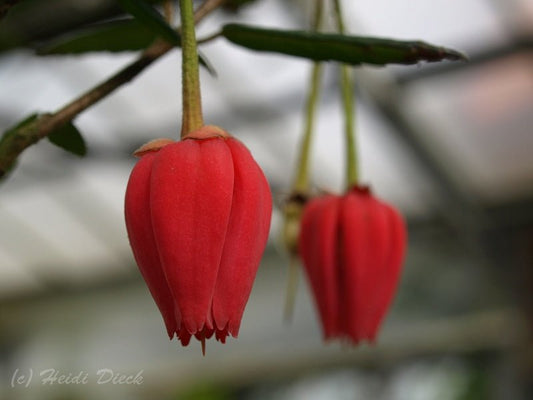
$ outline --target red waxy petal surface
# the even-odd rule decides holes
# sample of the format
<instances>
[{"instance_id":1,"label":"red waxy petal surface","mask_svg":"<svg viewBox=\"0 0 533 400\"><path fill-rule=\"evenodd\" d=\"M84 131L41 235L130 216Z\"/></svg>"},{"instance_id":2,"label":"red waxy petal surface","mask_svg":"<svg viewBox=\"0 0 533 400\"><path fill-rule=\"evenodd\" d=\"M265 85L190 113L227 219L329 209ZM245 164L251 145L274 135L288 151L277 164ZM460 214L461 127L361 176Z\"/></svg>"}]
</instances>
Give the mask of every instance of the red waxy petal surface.
<instances>
[{"instance_id":1,"label":"red waxy petal surface","mask_svg":"<svg viewBox=\"0 0 533 400\"><path fill-rule=\"evenodd\" d=\"M406 232L403 220L399 213L390 206L373 197L368 189L356 187L343 196L326 195L312 200L306 205L302 218L299 249L313 292L322 323L325 338L336 337L347 338L355 343L365 340L374 341L380 325L393 297L399 278L405 250Z\"/></svg>"},{"instance_id":2,"label":"red waxy petal surface","mask_svg":"<svg viewBox=\"0 0 533 400\"><path fill-rule=\"evenodd\" d=\"M338 221L340 206L340 199L335 196L325 196L311 201L307 206L301 225L300 253L303 259L311 285L315 293L315 299L323 325L325 338L335 337L340 333L339 320L339 292L341 283L338 275L337 264Z\"/></svg>"},{"instance_id":3,"label":"red waxy petal surface","mask_svg":"<svg viewBox=\"0 0 533 400\"><path fill-rule=\"evenodd\" d=\"M155 153L151 153L144 156L135 166L131 174L126 193L125 216L128 234L136 261L154 299L163 316L169 337L172 338L177 328L176 323L180 319L176 317L173 298L162 270L153 232L151 219L150 204L150 175Z\"/></svg>"},{"instance_id":4,"label":"red waxy petal surface","mask_svg":"<svg viewBox=\"0 0 533 400\"><path fill-rule=\"evenodd\" d=\"M230 138L225 141L230 150L234 167L234 181L231 211L227 232L212 305L214 321L219 330L226 329L232 336L237 337L243 312L249 296L269 231L272 202L269 186L262 172L251 156L250 152L237 140Z\"/></svg>"},{"instance_id":5,"label":"red waxy petal surface","mask_svg":"<svg viewBox=\"0 0 533 400\"><path fill-rule=\"evenodd\" d=\"M233 166L230 152L225 143L225 139L216 138L204 140L188 140L172 144L162 148L154 162L151 178L151 211L153 227L157 246L166 278L175 300L175 307L181 311L182 325L189 333L194 334L202 330L206 324L209 329L213 328L210 309L227 230L233 195Z\"/></svg>"},{"instance_id":6,"label":"red waxy petal surface","mask_svg":"<svg viewBox=\"0 0 533 400\"><path fill-rule=\"evenodd\" d=\"M205 340L214 336L223 343L229 334L237 336L241 320L268 236L272 204L269 186L262 172L244 145L219 128L207 126L179 142L164 143L139 154L141 158L132 171L126 194L125 215L129 238L138 265L163 316L170 338L175 335L186 346L193 335L202 342L202 349L205 350Z\"/></svg>"}]
</instances>

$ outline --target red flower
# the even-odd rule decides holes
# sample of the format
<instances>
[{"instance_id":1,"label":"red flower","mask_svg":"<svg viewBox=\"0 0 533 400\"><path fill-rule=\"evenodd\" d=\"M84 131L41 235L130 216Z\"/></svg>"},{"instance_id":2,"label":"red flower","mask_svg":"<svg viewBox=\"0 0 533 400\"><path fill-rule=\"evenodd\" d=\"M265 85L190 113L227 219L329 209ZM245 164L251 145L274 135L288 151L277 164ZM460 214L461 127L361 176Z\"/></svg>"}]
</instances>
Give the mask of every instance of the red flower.
<instances>
[{"instance_id":1,"label":"red flower","mask_svg":"<svg viewBox=\"0 0 533 400\"><path fill-rule=\"evenodd\" d=\"M393 297L398 282L406 244L406 230L402 217L394 208L372 196L368 188L356 187L343 196L327 195L313 199L306 205L302 217L299 250L314 296L322 323L324 338L347 338L355 344L364 339L374 341L380 325Z\"/></svg>"},{"instance_id":2,"label":"red flower","mask_svg":"<svg viewBox=\"0 0 533 400\"><path fill-rule=\"evenodd\" d=\"M220 128L206 126L191 133L181 141L159 140L143 146L136 154L141 156L130 176L125 199L125 217L129 239L136 261L153 297L163 316L168 334L171 339L175 334L185 347L193 334L205 345L205 339L214 335L223 343L229 334L237 338L241 320L266 243L269 230L272 204L270 189L261 170L245 146Z\"/></svg>"}]
</instances>

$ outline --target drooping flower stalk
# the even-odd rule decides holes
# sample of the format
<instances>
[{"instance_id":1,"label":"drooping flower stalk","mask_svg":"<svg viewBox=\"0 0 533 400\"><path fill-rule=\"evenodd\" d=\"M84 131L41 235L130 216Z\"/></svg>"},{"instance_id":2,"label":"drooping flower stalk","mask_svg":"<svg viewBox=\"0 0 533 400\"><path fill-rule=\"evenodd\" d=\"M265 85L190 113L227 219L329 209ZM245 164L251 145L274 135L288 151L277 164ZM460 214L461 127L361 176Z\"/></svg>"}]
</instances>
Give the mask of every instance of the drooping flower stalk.
<instances>
[{"instance_id":1,"label":"drooping flower stalk","mask_svg":"<svg viewBox=\"0 0 533 400\"><path fill-rule=\"evenodd\" d=\"M356 344L363 340L374 342L383 319L392 301L399 279L405 251L407 234L403 218L393 207L373 196L369 188L359 184L354 119L353 85L348 68L342 64L340 68L340 83L345 120L346 172L346 191L344 195L324 195L316 197L307 203L302 215L298 248L315 300L325 339L341 338ZM344 28L339 0L334 0L336 18L339 32L344 33Z\"/></svg>"},{"instance_id":2,"label":"drooping flower stalk","mask_svg":"<svg viewBox=\"0 0 533 400\"><path fill-rule=\"evenodd\" d=\"M311 147L314 129L315 115L318 103L320 91L320 84L322 73L322 64L316 61L313 65L310 78L309 92L306 107L304 132L300 146L299 160L298 160L296 177L293 186L293 192L303 194L307 193L309 189L309 171Z\"/></svg>"},{"instance_id":3,"label":"drooping flower stalk","mask_svg":"<svg viewBox=\"0 0 533 400\"><path fill-rule=\"evenodd\" d=\"M130 175L125 198L125 216L128 235L136 262L163 317L169 338L177 337L185 347L194 335L201 343L205 355L205 340L213 336L224 343L227 336L237 337L242 317L268 237L272 207L270 188L264 174L244 145L220 127L203 125L192 0L180 0L182 28L182 49L183 112L181 141L176 142L169 139L156 139L141 147L135 154L140 158Z\"/></svg>"},{"instance_id":4,"label":"drooping flower stalk","mask_svg":"<svg viewBox=\"0 0 533 400\"><path fill-rule=\"evenodd\" d=\"M180 0L181 22L182 67L182 102L183 108L181 138L185 137L190 132L198 129L203 126L203 120L201 100L198 57L196 40L194 16L193 4L193 0Z\"/></svg>"},{"instance_id":5,"label":"drooping flower stalk","mask_svg":"<svg viewBox=\"0 0 533 400\"><path fill-rule=\"evenodd\" d=\"M346 187L349 188L358 184L359 178L359 174L357 152L357 144L355 134L355 101L353 93L353 81L351 72L349 68L346 64L339 65L340 75L340 82L345 120L345 138L346 160ZM344 34L345 31L340 2L339 0L334 0L335 17L339 33Z\"/></svg>"},{"instance_id":6,"label":"drooping flower stalk","mask_svg":"<svg viewBox=\"0 0 533 400\"><path fill-rule=\"evenodd\" d=\"M285 205L284 215L283 239L290 258L289 263L284 316L285 320L291 320L299 278L297 256L298 252L297 247L301 215L306 200L309 195L309 173L310 157L316 111L319 99L321 78L323 69L321 63L315 61L312 68L309 84L309 91L305 111L305 123L303 136L300 142L297 168L294 182L292 188L291 195ZM323 0L316 0L312 27L313 31L319 30L321 24L323 9Z\"/></svg>"}]
</instances>

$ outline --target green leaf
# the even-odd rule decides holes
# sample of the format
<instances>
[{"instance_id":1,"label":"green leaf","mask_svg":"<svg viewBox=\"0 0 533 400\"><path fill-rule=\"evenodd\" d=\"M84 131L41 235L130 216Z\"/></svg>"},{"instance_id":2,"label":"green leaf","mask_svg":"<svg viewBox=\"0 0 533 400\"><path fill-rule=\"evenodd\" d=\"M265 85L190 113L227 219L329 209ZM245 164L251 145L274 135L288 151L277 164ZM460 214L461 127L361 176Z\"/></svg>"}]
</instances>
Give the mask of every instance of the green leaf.
<instances>
[{"instance_id":1,"label":"green leaf","mask_svg":"<svg viewBox=\"0 0 533 400\"><path fill-rule=\"evenodd\" d=\"M0 139L1 142L4 142L12 140L16 141L16 137L21 134L21 131L35 129L35 125L41 115L36 113L30 115L6 130ZM0 168L0 182L4 181L9 174L15 168L17 163L17 159L15 158L8 162L3 162ZM9 159L8 155L3 149L0 153L0 158L5 157Z\"/></svg>"},{"instance_id":2,"label":"green leaf","mask_svg":"<svg viewBox=\"0 0 533 400\"><path fill-rule=\"evenodd\" d=\"M4 136L6 136L13 133L30 124L37 120L40 115L38 113L34 113L25 118L12 127L7 130L4 134Z\"/></svg>"},{"instance_id":3,"label":"green leaf","mask_svg":"<svg viewBox=\"0 0 533 400\"><path fill-rule=\"evenodd\" d=\"M390 63L405 64L415 64L421 61L434 62L446 59L454 61L459 60L466 60L466 56L459 52L442 47L437 47L421 41L399 41L390 39L350 36L337 34L267 29L235 24L226 24L222 30L222 36L235 44L254 50L279 53L306 58L317 61L337 61L354 65L364 64L385 65Z\"/></svg>"},{"instance_id":4,"label":"green leaf","mask_svg":"<svg viewBox=\"0 0 533 400\"><path fill-rule=\"evenodd\" d=\"M160 13L156 11L153 7L142 0L119 0L120 6L137 19L141 23L155 34L161 37L170 43L176 46L180 44L180 37L176 31L171 27L167 23L163 18Z\"/></svg>"},{"instance_id":5,"label":"green leaf","mask_svg":"<svg viewBox=\"0 0 533 400\"><path fill-rule=\"evenodd\" d=\"M128 19L124 20L117 20L93 25L85 29L80 30L71 35L62 38L42 47L36 50L38 55L52 55L79 54L89 52L99 52L106 51L113 52L134 51L141 50L149 46L156 38L156 34L145 28L145 26L135 19ZM205 55L199 53L199 62L211 75L216 77L217 73Z\"/></svg>"},{"instance_id":6,"label":"green leaf","mask_svg":"<svg viewBox=\"0 0 533 400\"><path fill-rule=\"evenodd\" d=\"M48 135L48 139L54 144L61 148L74 154L79 156L83 156L86 154L87 150L85 142L81 134L72 122L68 122L60 128Z\"/></svg>"},{"instance_id":7,"label":"green leaf","mask_svg":"<svg viewBox=\"0 0 533 400\"><path fill-rule=\"evenodd\" d=\"M153 32L147 29L135 19L126 19L97 24L56 41L37 50L37 54L43 55L58 54L76 54L90 52L108 51L112 52L133 51L143 49L155 40L156 36Z\"/></svg>"}]
</instances>

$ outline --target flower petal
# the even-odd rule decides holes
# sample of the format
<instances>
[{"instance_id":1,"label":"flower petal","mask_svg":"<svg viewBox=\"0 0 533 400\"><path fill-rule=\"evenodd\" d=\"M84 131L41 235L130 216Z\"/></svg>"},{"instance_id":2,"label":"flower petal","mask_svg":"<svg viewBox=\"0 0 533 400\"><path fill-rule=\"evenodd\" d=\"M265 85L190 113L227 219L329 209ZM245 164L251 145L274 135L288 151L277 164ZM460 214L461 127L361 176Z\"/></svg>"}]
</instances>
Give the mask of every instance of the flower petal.
<instances>
[{"instance_id":1,"label":"flower petal","mask_svg":"<svg viewBox=\"0 0 533 400\"><path fill-rule=\"evenodd\" d=\"M314 296L322 323L325 339L340 335L339 295L340 281L337 253L340 200L339 196L324 196L310 201L306 206L302 218L299 248Z\"/></svg>"},{"instance_id":2,"label":"flower petal","mask_svg":"<svg viewBox=\"0 0 533 400\"><path fill-rule=\"evenodd\" d=\"M154 158L157 153L150 153L143 156L137 163L132 171L127 187L125 199L125 219L129 238L135 259L153 297L163 317L169 337L173 337L180 324L179 311L175 314L173 299L161 266L160 258L158 253L152 228L150 205L150 177Z\"/></svg>"},{"instance_id":3,"label":"flower petal","mask_svg":"<svg viewBox=\"0 0 533 400\"><path fill-rule=\"evenodd\" d=\"M231 138L226 140L226 144L231 152L234 169L234 183L231 209L220 267L218 273L212 307L215 324L219 330L227 330L232 336L237 337L243 312L249 297L256 274L268 237L272 207L272 200L268 183L263 173L246 147L236 139Z\"/></svg>"},{"instance_id":4,"label":"flower petal","mask_svg":"<svg viewBox=\"0 0 533 400\"><path fill-rule=\"evenodd\" d=\"M163 268L177 307L181 313L183 326L191 335L200 332L205 327L213 329L210 315L211 305L228 224L233 192L233 165L230 152L221 137L203 140L186 140L168 145L159 151L154 163L151 178L151 208L154 233Z\"/></svg>"}]
</instances>

